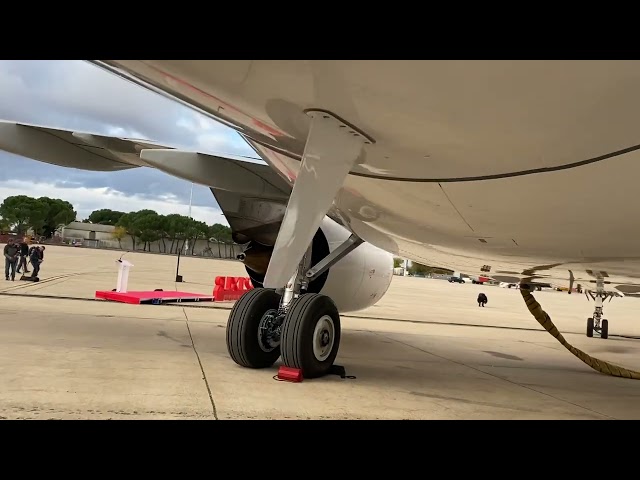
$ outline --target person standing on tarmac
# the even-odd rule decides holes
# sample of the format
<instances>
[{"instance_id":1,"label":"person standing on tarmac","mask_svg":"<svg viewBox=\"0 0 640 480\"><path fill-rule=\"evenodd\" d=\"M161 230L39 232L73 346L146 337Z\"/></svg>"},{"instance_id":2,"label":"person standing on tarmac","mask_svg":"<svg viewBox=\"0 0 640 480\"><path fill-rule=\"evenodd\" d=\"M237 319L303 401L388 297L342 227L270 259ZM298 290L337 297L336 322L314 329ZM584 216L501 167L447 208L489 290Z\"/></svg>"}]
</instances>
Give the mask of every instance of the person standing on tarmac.
<instances>
[{"instance_id":1,"label":"person standing on tarmac","mask_svg":"<svg viewBox=\"0 0 640 480\"><path fill-rule=\"evenodd\" d=\"M30 261L33 269L32 273L30 277L33 278L37 277L40 269L40 265L42 262L43 254L38 246L33 246L29 252L30 254Z\"/></svg>"},{"instance_id":2,"label":"person standing on tarmac","mask_svg":"<svg viewBox=\"0 0 640 480\"><path fill-rule=\"evenodd\" d=\"M24 273L28 273L31 271L27 269L27 261L29 254L29 246L25 237L19 245L20 249L20 256L18 265L16 271L17 273L21 273L21 268L24 267Z\"/></svg>"},{"instance_id":3,"label":"person standing on tarmac","mask_svg":"<svg viewBox=\"0 0 640 480\"><path fill-rule=\"evenodd\" d=\"M13 238L9 238L5 246L3 251L5 259L5 277L8 282L10 275L12 281L15 281L16 266L18 262L19 254L19 246L15 244Z\"/></svg>"}]
</instances>

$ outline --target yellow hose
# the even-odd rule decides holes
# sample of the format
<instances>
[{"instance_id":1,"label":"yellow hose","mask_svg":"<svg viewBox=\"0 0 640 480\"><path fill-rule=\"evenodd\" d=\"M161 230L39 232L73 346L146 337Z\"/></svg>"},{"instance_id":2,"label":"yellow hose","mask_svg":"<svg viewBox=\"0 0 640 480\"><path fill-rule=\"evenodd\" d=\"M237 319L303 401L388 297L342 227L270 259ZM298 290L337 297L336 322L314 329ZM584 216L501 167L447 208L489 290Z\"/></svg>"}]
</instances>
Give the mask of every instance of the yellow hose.
<instances>
[{"instance_id":1,"label":"yellow hose","mask_svg":"<svg viewBox=\"0 0 640 480\"><path fill-rule=\"evenodd\" d=\"M607 375L632 379L640 379L640 372L633 371L592 357L568 343L553 323L550 317L527 289L525 285L521 285L520 291L530 312L543 328L547 331L574 355L594 370Z\"/></svg>"}]
</instances>

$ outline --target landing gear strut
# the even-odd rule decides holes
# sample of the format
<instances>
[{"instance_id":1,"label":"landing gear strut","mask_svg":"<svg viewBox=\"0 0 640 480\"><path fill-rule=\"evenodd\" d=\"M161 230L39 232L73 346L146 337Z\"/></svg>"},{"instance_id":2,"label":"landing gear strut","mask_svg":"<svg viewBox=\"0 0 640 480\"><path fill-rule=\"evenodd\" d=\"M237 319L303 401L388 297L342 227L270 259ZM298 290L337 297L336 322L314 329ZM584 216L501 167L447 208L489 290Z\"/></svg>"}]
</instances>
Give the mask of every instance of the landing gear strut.
<instances>
[{"instance_id":1,"label":"landing gear strut","mask_svg":"<svg viewBox=\"0 0 640 480\"><path fill-rule=\"evenodd\" d=\"M227 348L232 359L239 365L250 368L263 368L271 366L281 356L285 366L301 369L304 378L316 378L328 373L338 353L341 337L340 315L334 301L326 295L307 292L309 284L364 241L354 234L315 265L311 266L312 239L332 204L350 169L361 155L364 145L374 143L373 139L338 117L326 111L307 111L312 118L311 126L300 170L294 186L270 260L264 283L264 289L255 289L243 295L235 304L230 314L227 329Z\"/></svg>"},{"instance_id":2,"label":"landing gear strut","mask_svg":"<svg viewBox=\"0 0 640 480\"><path fill-rule=\"evenodd\" d=\"M608 320L603 318L603 304L605 299L609 297L609 302L615 296L620 296L615 292L606 292L604 289L604 282L602 278L598 278L596 282L597 285L595 293L589 290L585 290L585 294L587 298L591 297L595 303L595 307L593 316L587 319L587 337L593 337L594 331L599 334L602 339L608 339Z\"/></svg>"}]
</instances>

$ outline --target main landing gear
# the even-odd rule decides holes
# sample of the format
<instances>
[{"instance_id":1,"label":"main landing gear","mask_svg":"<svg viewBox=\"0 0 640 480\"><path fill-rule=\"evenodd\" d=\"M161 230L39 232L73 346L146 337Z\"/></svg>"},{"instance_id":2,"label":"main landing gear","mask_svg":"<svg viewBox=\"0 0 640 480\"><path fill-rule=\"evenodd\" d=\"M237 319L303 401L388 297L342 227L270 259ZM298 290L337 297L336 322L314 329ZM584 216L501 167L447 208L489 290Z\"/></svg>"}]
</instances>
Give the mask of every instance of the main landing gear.
<instances>
[{"instance_id":1,"label":"main landing gear","mask_svg":"<svg viewBox=\"0 0 640 480\"><path fill-rule=\"evenodd\" d=\"M261 288L250 290L236 302L230 313L227 328L227 348L232 359L239 365L250 368L266 368L272 366L281 356L285 366L301 369L305 378L315 378L325 375L332 366L338 352L341 336L340 315L334 302L326 294L306 293L307 285L363 242L353 234L346 242L332 252L313 268L308 268L311 249L307 251L295 274L282 292L273 289Z\"/></svg>"},{"instance_id":2,"label":"main landing gear","mask_svg":"<svg viewBox=\"0 0 640 480\"><path fill-rule=\"evenodd\" d=\"M596 291L585 290L585 295L588 300L590 296L595 302L594 316L587 319L587 337L593 337L594 331L599 334L602 339L608 339L608 320L603 318L603 304L605 299L609 297L609 303L614 296L619 296L619 294L615 292L606 292L604 289L604 282L602 278L598 278L596 282L597 286Z\"/></svg>"},{"instance_id":3,"label":"main landing gear","mask_svg":"<svg viewBox=\"0 0 640 480\"><path fill-rule=\"evenodd\" d=\"M312 240L351 168L361 155L364 146L376 143L370 137L345 121L327 111L311 110L306 112L312 118L301 166L277 238L262 288L249 291L238 300L230 312L227 328L227 348L232 359L239 365L250 368L266 368L271 366L281 357L285 366L301 369L304 378L317 378L329 372L338 353L341 337L340 315L334 301L326 295L307 292L308 284L364 242L354 234L314 266L310 266Z\"/></svg>"}]
</instances>

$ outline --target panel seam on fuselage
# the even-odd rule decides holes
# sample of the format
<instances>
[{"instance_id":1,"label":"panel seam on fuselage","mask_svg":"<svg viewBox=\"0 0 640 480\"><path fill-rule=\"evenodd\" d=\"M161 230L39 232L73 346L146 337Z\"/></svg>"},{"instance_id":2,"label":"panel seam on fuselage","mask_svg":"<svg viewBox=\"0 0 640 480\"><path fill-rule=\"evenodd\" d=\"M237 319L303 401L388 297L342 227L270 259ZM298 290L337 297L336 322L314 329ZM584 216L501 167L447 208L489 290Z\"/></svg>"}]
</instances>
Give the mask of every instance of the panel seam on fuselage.
<instances>
[{"instance_id":1,"label":"panel seam on fuselage","mask_svg":"<svg viewBox=\"0 0 640 480\"><path fill-rule=\"evenodd\" d=\"M398 177L384 176L350 171L348 175L379 180L402 182L427 183L455 183L501 179L530 175L540 173L548 173L575 168L595 163L639 150L640 150L640 144L620 150L602 155L597 157L561 165L512 172L465 177L425 178ZM257 140L245 133L244 135L265 147L290 158L294 160L301 161L302 157ZM271 163L263 159L267 164Z\"/></svg>"},{"instance_id":2,"label":"panel seam on fuselage","mask_svg":"<svg viewBox=\"0 0 640 480\"><path fill-rule=\"evenodd\" d=\"M591 164L622 155L635 151L640 150L640 145L636 145L624 149L596 157L567 164L549 167L543 167L539 168L499 174L482 175L471 177L460 177L433 179L401 177L388 177L355 172L349 172L350 175L381 180L404 182L427 183L454 183L508 178L520 176L530 175L538 173L547 173L569 169Z\"/></svg>"},{"instance_id":3,"label":"panel seam on fuselage","mask_svg":"<svg viewBox=\"0 0 640 480\"><path fill-rule=\"evenodd\" d=\"M459 216L470 229L472 232L476 232L473 228L461 213L451 199L440 183L438 183L439 186L447 199L452 207L453 207L458 214Z\"/></svg>"}]
</instances>

